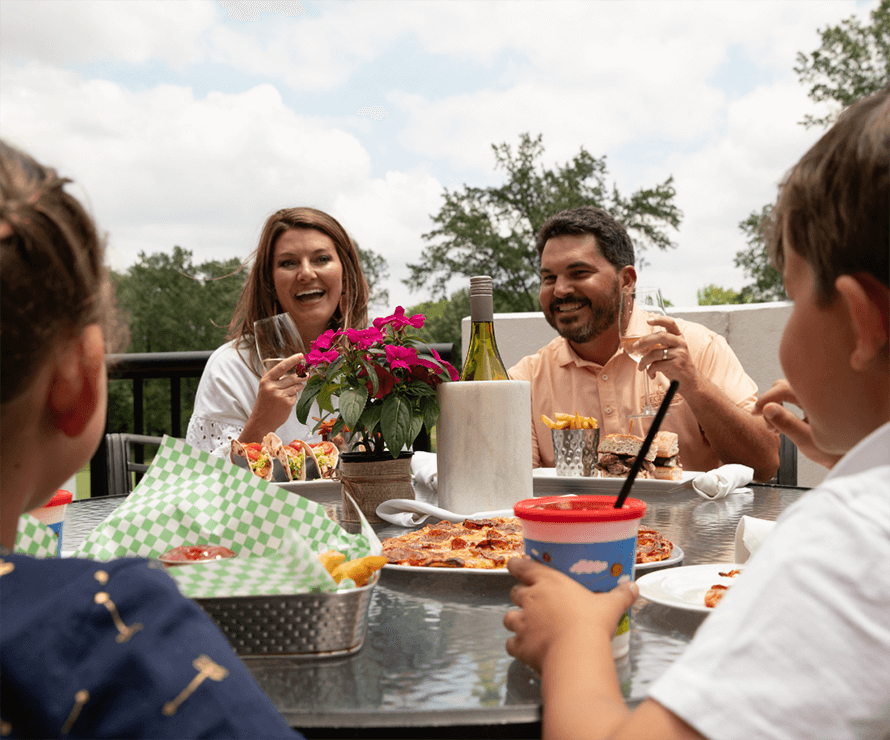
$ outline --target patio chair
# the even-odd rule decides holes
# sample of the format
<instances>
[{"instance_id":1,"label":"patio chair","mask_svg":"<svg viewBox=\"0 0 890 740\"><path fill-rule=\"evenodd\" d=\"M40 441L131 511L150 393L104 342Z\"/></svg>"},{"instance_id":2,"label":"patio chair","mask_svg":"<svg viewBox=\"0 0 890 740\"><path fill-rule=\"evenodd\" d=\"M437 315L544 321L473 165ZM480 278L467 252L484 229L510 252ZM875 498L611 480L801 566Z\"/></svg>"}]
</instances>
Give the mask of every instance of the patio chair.
<instances>
[{"instance_id":1,"label":"patio chair","mask_svg":"<svg viewBox=\"0 0 890 740\"><path fill-rule=\"evenodd\" d=\"M108 485L108 495L128 494L133 490L134 484L133 479L135 474L137 483L148 468L148 464L131 459L131 452L135 452L134 445L141 445L143 454L138 456L138 460L144 460L145 446L151 445L157 447L162 443L162 437L122 433L106 434Z\"/></svg>"}]
</instances>

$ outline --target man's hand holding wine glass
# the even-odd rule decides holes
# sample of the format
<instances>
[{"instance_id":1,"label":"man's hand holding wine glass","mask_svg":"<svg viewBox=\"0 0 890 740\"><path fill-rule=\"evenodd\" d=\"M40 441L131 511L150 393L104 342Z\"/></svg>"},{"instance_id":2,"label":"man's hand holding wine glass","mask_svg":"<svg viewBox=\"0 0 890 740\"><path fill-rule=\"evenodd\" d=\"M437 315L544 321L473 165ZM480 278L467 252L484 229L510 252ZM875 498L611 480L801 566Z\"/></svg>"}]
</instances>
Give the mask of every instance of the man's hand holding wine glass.
<instances>
[{"instance_id":1,"label":"man's hand holding wine glass","mask_svg":"<svg viewBox=\"0 0 890 740\"><path fill-rule=\"evenodd\" d=\"M641 337L634 346L633 352L640 357L638 365L648 373L648 377L654 379L658 371L670 380L679 380L681 388L690 389L695 382L698 372L690 356L686 342L673 318L657 315L650 318L647 323L653 327L653 333Z\"/></svg>"}]
</instances>

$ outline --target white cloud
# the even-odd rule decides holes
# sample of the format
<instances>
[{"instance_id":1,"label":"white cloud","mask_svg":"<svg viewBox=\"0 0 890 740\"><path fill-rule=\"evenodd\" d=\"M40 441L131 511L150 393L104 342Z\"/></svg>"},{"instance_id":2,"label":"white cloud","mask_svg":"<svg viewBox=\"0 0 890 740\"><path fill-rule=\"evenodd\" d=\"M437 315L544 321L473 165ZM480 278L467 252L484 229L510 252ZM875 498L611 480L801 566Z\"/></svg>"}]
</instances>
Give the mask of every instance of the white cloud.
<instances>
[{"instance_id":1,"label":"white cloud","mask_svg":"<svg viewBox=\"0 0 890 740\"><path fill-rule=\"evenodd\" d=\"M366 151L351 134L319 124L286 108L274 87L265 84L235 95L212 93L198 100L188 88L165 85L136 93L102 80L84 80L75 74L33 64L23 68L3 66L4 103L0 115L4 136L72 175L88 189L103 227L117 237L124 228L160 239L151 252L184 243L184 225L212 228L221 224L251 228L275 208L305 203L330 208L338 196L363 189L368 178L369 159ZM224 245L243 254L248 244L231 234ZM117 242L118 251L127 251L126 245Z\"/></svg>"},{"instance_id":2,"label":"white cloud","mask_svg":"<svg viewBox=\"0 0 890 740\"><path fill-rule=\"evenodd\" d=\"M684 220L674 253L647 255L653 265L640 276L672 287L674 304L695 303L695 291L710 282L739 288L745 281L731 259L745 244L736 224L773 197L779 177L818 135L796 124L813 106L793 72L796 52L819 47L817 29L855 14L865 18L878 2L745 2L419 2L301 3L307 12L294 16L264 13L252 21L233 20L217 0L106 0L1 0L0 5L0 122L4 136L83 183L103 228L110 230L119 270L141 250L155 252L177 244L194 250L198 259L247 255L268 212L285 205L311 204L335 214L361 243L390 261L392 304L418 302L427 296L402 287L406 263L416 261L445 187L499 183L504 173L495 171L491 143L517 143L519 132L543 133L547 165L568 160L583 146L595 156L607 155L610 174L624 194L674 175ZM385 120L355 114L370 105L386 110Z\"/></svg>"},{"instance_id":3,"label":"white cloud","mask_svg":"<svg viewBox=\"0 0 890 740\"><path fill-rule=\"evenodd\" d=\"M726 135L690 155L670 158L669 166L674 173L678 194L678 204L684 213L684 224L677 240L679 248L666 253L647 252L645 256L650 265L640 271L640 282L661 285L667 297L677 306L691 306L697 303L697 291L710 283L738 289L748 281L741 270L732 266L736 253L747 246L738 225L749 214L774 201L777 186L785 172L823 133L789 123L780 127L769 124L774 120L797 122L809 107L805 92L798 86L784 82L758 89L727 107Z\"/></svg>"},{"instance_id":4,"label":"white cloud","mask_svg":"<svg viewBox=\"0 0 890 740\"><path fill-rule=\"evenodd\" d=\"M179 0L157 0L152 2L108 0L4 0L0 5L0 45L5 59L25 58L58 64L73 62L93 62L111 59L122 62L136 64L158 59L175 68L179 69L198 60L203 54L202 47L197 41L218 16L218 9L211 2L183 2Z\"/></svg>"}]
</instances>

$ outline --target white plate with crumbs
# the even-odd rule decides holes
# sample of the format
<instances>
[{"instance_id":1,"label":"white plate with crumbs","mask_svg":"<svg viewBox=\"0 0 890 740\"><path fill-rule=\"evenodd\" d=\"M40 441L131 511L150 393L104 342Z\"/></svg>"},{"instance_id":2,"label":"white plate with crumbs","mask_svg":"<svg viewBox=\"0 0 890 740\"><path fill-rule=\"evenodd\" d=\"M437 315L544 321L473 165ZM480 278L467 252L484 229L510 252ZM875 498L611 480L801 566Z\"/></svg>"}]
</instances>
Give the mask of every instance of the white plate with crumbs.
<instances>
[{"instance_id":1,"label":"white plate with crumbs","mask_svg":"<svg viewBox=\"0 0 890 740\"><path fill-rule=\"evenodd\" d=\"M705 593L716 584L731 586L736 579L719 574L743 569L744 565L737 564L704 564L699 565L677 567L648 573L635 580L640 591L640 595L655 603L683 610L708 613L714 610L706 606L704 602Z\"/></svg>"}]
</instances>

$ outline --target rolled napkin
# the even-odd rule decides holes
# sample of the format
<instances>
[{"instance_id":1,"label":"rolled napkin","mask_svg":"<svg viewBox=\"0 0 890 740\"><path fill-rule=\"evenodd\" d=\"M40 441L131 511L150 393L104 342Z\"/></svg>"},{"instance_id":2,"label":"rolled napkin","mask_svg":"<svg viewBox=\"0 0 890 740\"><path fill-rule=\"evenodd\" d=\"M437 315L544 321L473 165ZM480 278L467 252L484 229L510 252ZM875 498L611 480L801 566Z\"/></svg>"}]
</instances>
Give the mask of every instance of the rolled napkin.
<instances>
[{"instance_id":1,"label":"rolled napkin","mask_svg":"<svg viewBox=\"0 0 890 740\"><path fill-rule=\"evenodd\" d=\"M390 523L405 527L415 526L421 524L431 515L457 524L467 519L482 519L494 517L513 517L515 512L511 509L481 512L470 514L458 514L421 501L408 499L391 499L378 505L376 512L380 518Z\"/></svg>"},{"instance_id":2,"label":"rolled napkin","mask_svg":"<svg viewBox=\"0 0 890 740\"><path fill-rule=\"evenodd\" d=\"M415 451L412 457L411 464L411 469L416 481L433 491L437 491L438 481L438 463L437 454L423 451Z\"/></svg>"},{"instance_id":3,"label":"rolled napkin","mask_svg":"<svg viewBox=\"0 0 890 740\"><path fill-rule=\"evenodd\" d=\"M691 486L693 490L705 499L712 500L723 498L731 493L742 492L750 492L750 489L742 488L753 480L753 469L747 466L736 464L727 464L716 469L699 475L687 482L684 486Z\"/></svg>"},{"instance_id":4,"label":"rolled napkin","mask_svg":"<svg viewBox=\"0 0 890 740\"><path fill-rule=\"evenodd\" d=\"M742 516L736 529L734 562L741 564L746 562L756 551L767 537L775 525L774 521L760 519L748 516Z\"/></svg>"}]
</instances>

